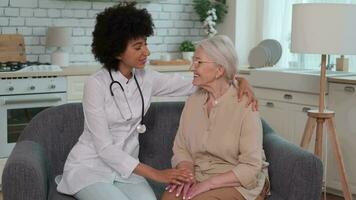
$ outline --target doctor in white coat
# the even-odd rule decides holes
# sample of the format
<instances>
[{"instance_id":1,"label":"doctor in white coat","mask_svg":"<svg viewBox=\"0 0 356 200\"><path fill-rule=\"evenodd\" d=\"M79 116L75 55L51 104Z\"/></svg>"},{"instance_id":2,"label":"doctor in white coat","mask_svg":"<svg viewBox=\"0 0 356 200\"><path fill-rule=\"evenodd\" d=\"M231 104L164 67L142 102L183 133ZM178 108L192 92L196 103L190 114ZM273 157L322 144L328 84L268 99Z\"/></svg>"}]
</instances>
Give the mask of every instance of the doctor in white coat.
<instances>
[{"instance_id":1,"label":"doctor in white coat","mask_svg":"<svg viewBox=\"0 0 356 200\"><path fill-rule=\"evenodd\" d=\"M81 200L96 200L100 199L113 200L152 200L156 199L155 195L145 179L146 178L165 183L181 184L193 178L189 171L174 169L158 170L140 162L138 158L139 149L138 134L146 131L143 122L143 118L150 105L152 96L183 96L192 94L196 89L189 80L184 80L181 76L164 74L145 68L145 64L150 53L148 49L146 39L153 34L153 24L151 16L146 9L137 9L134 3L120 3L117 5L106 9L97 16L93 36L92 51L97 60L103 64L103 68L88 78L84 87L83 104L84 118L84 130L78 141L74 146L69 154L65 163L63 174L58 180L57 190L62 193L72 195ZM243 80L243 86L251 98L252 105L257 107L253 98L252 92L248 84Z\"/></svg>"}]
</instances>

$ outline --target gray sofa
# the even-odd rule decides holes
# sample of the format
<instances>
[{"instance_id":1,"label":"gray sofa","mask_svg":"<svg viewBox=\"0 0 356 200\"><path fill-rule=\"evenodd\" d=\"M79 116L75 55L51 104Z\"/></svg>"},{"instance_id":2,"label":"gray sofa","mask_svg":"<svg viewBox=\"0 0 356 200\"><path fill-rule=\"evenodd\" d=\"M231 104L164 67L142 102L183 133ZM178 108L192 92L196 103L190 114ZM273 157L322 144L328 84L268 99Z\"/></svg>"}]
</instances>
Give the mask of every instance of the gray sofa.
<instances>
[{"instance_id":1,"label":"gray sofa","mask_svg":"<svg viewBox=\"0 0 356 200\"><path fill-rule=\"evenodd\" d=\"M75 144L83 129L83 113L81 104L67 104L47 109L36 116L25 129L6 163L2 178L4 200L14 200L75 199L72 197L60 194L56 191L55 176L62 173L65 160L71 148ZM262 120L263 124L264 139L263 143L267 158L270 164L269 169L271 184L271 196L267 199L274 200L284 199L299 200L320 200L322 173L322 163L317 157L282 139ZM153 103L146 116L147 132L140 136L140 160L156 168L162 169L170 167L171 149L179 121L181 111L184 105L183 103L169 103ZM165 186L154 182L150 182L159 198Z\"/></svg>"}]
</instances>

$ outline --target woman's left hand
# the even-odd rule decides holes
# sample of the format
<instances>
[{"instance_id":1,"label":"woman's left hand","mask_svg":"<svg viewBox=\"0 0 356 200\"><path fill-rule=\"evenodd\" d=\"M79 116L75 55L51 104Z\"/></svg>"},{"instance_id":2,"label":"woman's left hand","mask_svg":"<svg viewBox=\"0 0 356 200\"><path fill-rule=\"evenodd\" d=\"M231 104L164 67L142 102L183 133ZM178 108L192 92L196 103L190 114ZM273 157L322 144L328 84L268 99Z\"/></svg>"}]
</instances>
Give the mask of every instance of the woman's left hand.
<instances>
[{"instance_id":1,"label":"woman's left hand","mask_svg":"<svg viewBox=\"0 0 356 200\"><path fill-rule=\"evenodd\" d=\"M187 195L188 199L191 199L200 194L204 192L209 191L211 187L209 182L208 181L205 181L195 184L192 186L190 188Z\"/></svg>"},{"instance_id":2,"label":"woman's left hand","mask_svg":"<svg viewBox=\"0 0 356 200\"><path fill-rule=\"evenodd\" d=\"M175 196L178 197L179 197L181 194L183 199L188 199L187 196L189 189L195 184L192 182L188 182L190 183L187 183L180 185L171 184L166 187L165 190L167 190L169 192L175 192Z\"/></svg>"},{"instance_id":3,"label":"woman's left hand","mask_svg":"<svg viewBox=\"0 0 356 200\"><path fill-rule=\"evenodd\" d=\"M253 111L258 111L258 103L257 99L254 95L252 88L248 82L245 78L235 76L237 77L235 77L238 81L238 86L239 86L237 91L238 93L238 99L240 102L244 94L245 95L249 98L248 99L246 106L247 106L251 105Z\"/></svg>"}]
</instances>

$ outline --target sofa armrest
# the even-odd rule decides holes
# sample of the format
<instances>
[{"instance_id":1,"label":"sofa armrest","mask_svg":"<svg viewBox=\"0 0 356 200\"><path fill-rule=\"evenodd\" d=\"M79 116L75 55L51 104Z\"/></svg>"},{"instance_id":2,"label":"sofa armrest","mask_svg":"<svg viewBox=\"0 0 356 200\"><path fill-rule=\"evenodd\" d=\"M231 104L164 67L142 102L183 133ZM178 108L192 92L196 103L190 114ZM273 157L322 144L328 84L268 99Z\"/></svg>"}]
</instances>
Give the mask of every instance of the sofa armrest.
<instances>
[{"instance_id":1,"label":"sofa armrest","mask_svg":"<svg viewBox=\"0 0 356 200\"><path fill-rule=\"evenodd\" d=\"M6 163L3 173L2 180L3 185L2 188L3 192L4 200L13 200L30 199L43 200L47 199L48 187L48 160L45 153L43 149L39 144L32 141L22 141L17 143Z\"/></svg>"},{"instance_id":2,"label":"sofa armrest","mask_svg":"<svg viewBox=\"0 0 356 200\"><path fill-rule=\"evenodd\" d=\"M273 199L273 193L277 193L277 196L281 196L283 199L296 200L306 199L310 200L314 199L316 200L320 199L322 185L323 165L319 158L297 146L283 139L275 133L269 133L264 135L264 149L266 153L267 160L270 164L269 169L269 174L271 181L271 191L272 195L270 199Z\"/></svg>"}]
</instances>

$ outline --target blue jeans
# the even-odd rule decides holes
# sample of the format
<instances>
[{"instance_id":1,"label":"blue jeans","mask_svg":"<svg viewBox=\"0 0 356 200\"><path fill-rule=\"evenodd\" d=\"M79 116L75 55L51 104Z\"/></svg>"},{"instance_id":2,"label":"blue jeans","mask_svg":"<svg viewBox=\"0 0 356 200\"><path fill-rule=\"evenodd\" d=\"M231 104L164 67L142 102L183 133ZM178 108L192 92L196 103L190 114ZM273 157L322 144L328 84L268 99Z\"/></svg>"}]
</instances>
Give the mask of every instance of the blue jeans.
<instances>
[{"instance_id":1,"label":"blue jeans","mask_svg":"<svg viewBox=\"0 0 356 200\"><path fill-rule=\"evenodd\" d=\"M149 185L146 181L141 183L124 183L115 181L113 184L100 182L90 185L84 188L75 194L74 197L79 200L96 200L100 199L111 200L156 200L155 194Z\"/></svg>"}]
</instances>

